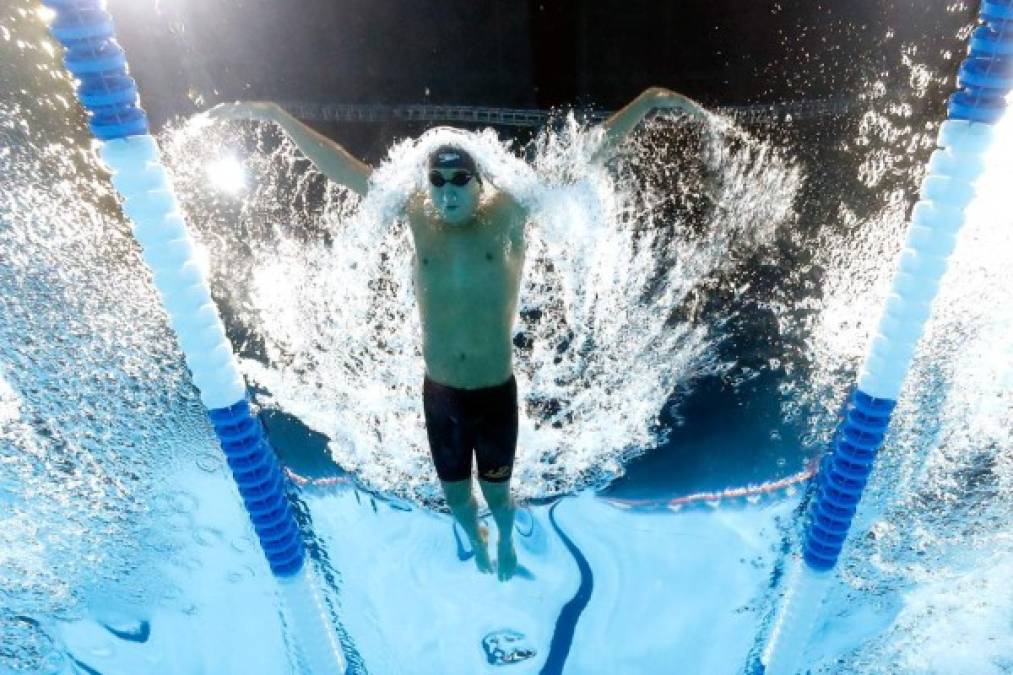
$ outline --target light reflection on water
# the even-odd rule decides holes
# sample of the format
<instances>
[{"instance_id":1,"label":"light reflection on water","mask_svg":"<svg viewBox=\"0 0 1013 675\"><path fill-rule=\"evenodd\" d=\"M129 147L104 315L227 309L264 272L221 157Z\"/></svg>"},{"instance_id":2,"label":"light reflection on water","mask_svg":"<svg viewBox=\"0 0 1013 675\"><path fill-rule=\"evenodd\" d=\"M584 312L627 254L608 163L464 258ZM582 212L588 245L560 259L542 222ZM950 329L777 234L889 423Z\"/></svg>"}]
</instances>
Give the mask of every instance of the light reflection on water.
<instances>
[{"instance_id":1,"label":"light reflection on water","mask_svg":"<svg viewBox=\"0 0 1013 675\"><path fill-rule=\"evenodd\" d=\"M480 162L536 206L522 304L517 370L526 401L516 484L521 497L543 496L601 484L619 473L628 457L662 438L652 423L669 395L706 373L743 372L721 343L735 319L720 299L758 294L749 270L783 238L799 240L820 272L809 291L764 301L782 337L792 336L799 353L770 355L794 367L783 382L785 412L806 427L812 447L824 440L871 330L897 252L920 163L911 161L935 132L904 127L905 111L873 97L847 152L872 201L835 197L823 223L797 222L802 181L791 152L724 126L702 136L678 122L659 120L608 173L586 163L590 134L566 124L531 147L529 171L489 134L467 138ZM192 567L188 546L228 546L192 520L194 495L167 487L181 466L212 474L223 469L161 311L107 185L64 106L70 90L58 75L38 84L43 97L1 101L0 195L0 443L0 666L24 669L57 669L65 660L43 623L78 617L93 596L110 592L138 607L186 602L151 562L157 558ZM416 392L422 368L408 271L411 249L403 226L385 224L398 191L420 179L419 160L438 137L399 144L379 177L383 189L361 204L316 178L264 129L215 127L197 134L178 128L161 139L195 230L208 251L214 287L252 380L270 391L259 402L289 412L329 437L333 456L371 488L426 502L435 496ZM1009 167L991 174L962 237L863 512L859 537L844 561L838 606L868 604L890 617L899 591L914 598L882 635L840 656L839 672L883 672L886 663L916 673L950 636L939 612L953 578L978 608L979 625L956 624L962 635L998 673L1008 641L988 639L1002 623L1009 596L985 582L1009 569L1011 496L1011 274L1003 256L1012 248L1010 214L1003 202ZM240 200L208 192L202 162L240 139L250 190ZM912 99L924 94L925 69L912 61ZM993 165L1013 155L1008 123ZM254 561L259 554L249 542L234 540L229 549ZM237 582L254 568L232 569ZM786 281L799 270L781 268Z\"/></svg>"}]
</instances>

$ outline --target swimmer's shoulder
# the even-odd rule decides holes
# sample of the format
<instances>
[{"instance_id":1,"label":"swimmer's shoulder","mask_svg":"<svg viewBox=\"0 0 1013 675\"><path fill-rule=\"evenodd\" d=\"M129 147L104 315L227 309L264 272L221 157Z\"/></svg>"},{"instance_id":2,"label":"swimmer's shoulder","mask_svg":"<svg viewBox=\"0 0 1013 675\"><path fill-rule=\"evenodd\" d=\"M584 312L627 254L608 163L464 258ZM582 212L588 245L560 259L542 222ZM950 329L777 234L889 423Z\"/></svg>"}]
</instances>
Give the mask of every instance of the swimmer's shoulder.
<instances>
[{"instance_id":1,"label":"swimmer's shoulder","mask_svg":"<svg viewBox=\"0 0 1013 675\"><path fill-rule=\"evenodd\" d=\"M507 236L514 245L522 248L524 241L524 232L528 217L527 209L509 193L503 192L497 192L490 201L490 210L493 215L493 219L497 224L498 236Z\"/></svg>"},{"instance_id":2,"label":"swimmer's shoulder","mask_svg":"<svg viewBox=\"0 0 1013 675\"><path fill-rule=\"evenodd\" d=\"M412 191L406 200L403 207L403 215L412 229L415 230L421 226L430 224L430 218L426 208L426 198L424 194L419 191Z\"/></svg>"},{"instance_id":3,"label":"swimmer's shoulder","mask_svg":"<svg viewBox=\"0 0 1013 675\"><path fill-rule=\"evenodd\" d=\"M489 205L490 211L494 214L496 218L505 222L514 222L518 220L524 221L527 217L527 210L517 199L507 192L497 191L490 200Z\"/></svg>"},{"instance_id":4,"label":"swimmer's shoulder","mask_svg":"<svg viewBox=\"0 0 1013 675\"><path fill-rule=\"evenodd\" d=\"M416 218L422 215L422 211L424 204L424 196L419 190L413 190L406 198L403 208L405 217Z\"/></svg>"}]
</instances>

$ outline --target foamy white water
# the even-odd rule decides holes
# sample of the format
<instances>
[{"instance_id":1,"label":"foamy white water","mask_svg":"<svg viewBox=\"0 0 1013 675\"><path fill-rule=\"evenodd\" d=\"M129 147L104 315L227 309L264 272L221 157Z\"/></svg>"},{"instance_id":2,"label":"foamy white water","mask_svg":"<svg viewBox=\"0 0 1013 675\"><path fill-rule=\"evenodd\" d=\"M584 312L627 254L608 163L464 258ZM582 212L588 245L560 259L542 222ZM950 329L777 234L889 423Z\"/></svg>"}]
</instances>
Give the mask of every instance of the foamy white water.
<instances>
[{"instance_id":1,"label":"foamy white water","mask_svg":"<svg viewBox=\"0 0 1013 675\"><path fill-rule=\"evenodd\" d=\"M324 187L323 204L312 216L316 232L308 233L300 211L280 204L290 184L301 190L310 179L292 174L293 149L285 140L271 153L253 149L244 159L250 178L260 183L217 223L201 216L210 208L204 176L197 170L238 139L235 127L210 129L200 120L166 136L169 161L204 242L218 250L213 262L222 292L261 343L265 359L244 361L247 374L271 393L262 400L292 414L329 438L332 457L372 489L422 501L440 497L428 454L421 408L421 335L411 279L412 241L397 213L412 190L425 190L425 159L440 143L457 142L474 156L489 184L514 195L529 207L528 251L515 336L515 369L523 399L515 485L520 497L544 497L604 483L621 473L624 461L663 440L656 427L660 411L675 390L690 387L695 377L723 369L710 348L722 333L720 313L696 322L683 320L695 290L771 238L791 220L800 174L781 153L720 120L698 129L691 122L658 120L657 138L695 138L700 154L678 158L641 143L619 158L615 173L590 161L601 135L570 120L556 133L546 133L532 145L530 163L521 160L494 134L438 129L395 145L373 175L369 196L360 202L334 184ZM665 189L696 190L712 204L701 220L691 221L664 197ZM247 222L270 208L280 212L269 228Z\"/></svg>"},{"instance_id":2,"label":"foamy white water","mask_svg":"<svg viewBox=\"0 0 1013 675\"><path fill-rule=\"evenodd\" d=\"M43 70L36 87L0 101L0 420L0 669L57 673L75 658L106 673L139 671L155 663L214 670L254 663L282 671L290 664L271 587L163 316L106 181L65 103L72 96L65 76ZM910 61L910 87L891 94L877 82L855 138L828 139L864 194L830 185L832 208L810 213L790 141L760 142L724 126L701 137L682 124L660 119L607 173L586 163L594 135L572 127L544 136L528 152L529 170L492 136L468 137L476 156L535 208L519 328L532 343L516 353L525 404L520 462L527 496L598 484L620 470L624 457L658 440L650 424L668 393L703 372L732 368L713 348L726 329L720 298L756 298L755 311L768 312L793 348L771 356L795 367L786 379L785 408L805 420L814 449L830 428L861 353L899 242L928 129L911 128L906 116L937 75ZM219 127L170 132L161 139L171 159L249 375L272 391L262 402L289 412L329 435L331 452L371 487L425 501L436 494L418 409L421 360L409 275L410 238L389 216L403 190L422 178L417 164L431 138L399 144L377 176L382 187L363 204L324 182L264 127ZM1010 281L1009 119L987 181L959 245L835 589L809 659L819 673L1009 673L1009 577L1012 509ZM574 500L561 507L561 519L593 564L600 585L578 626L572 668L586 666L609 622L639 628L648 614L665 620L630 634L641 654L676 655L686 663L734 665L776 591L767 590L780 543L768 515L793 528L787 507L680 515L602 514L602 503ZM330 589L331 599L376 667L431 656L437 667L473 668L481 659L475 634L457 643L432 628L414 606L411 635L370 617L399 615L397 599L363 592L376 579L411 579L404 561L418 559L448 584L470 569L455 559L449 523L430 511L380 510L376 523L358 521L376 512L361 493L304 497L301 515L357 590ZM555 561L559 540L521 553L546 585L537 617L512 608L511 619L542 641L558 607L578 583L571 563ZM204 159L218 160L218 149L230 152L246 171L245 192L235 179L221 192L208 182ZM700 612L721 632L734 628L735 650L708 651L688 617ZM775 262L780 292L767 296L728 270ZM33 42L3 41L5 54L58 71L60 65ZM768 243L788 237L807 255L793 261L770 256ZM490 597L529 600L540 586L485 589ZM449 601L438 608L447 623L474 617ZM422 600L437 602L446 583L410 589ZM348 550L343 518L358 524L360 550ZM239 631L214 633L237 608L242 597ZM137 631L149 619L153 633L145 643L115 636ZM621 648L607 658L625 663Z\"/></svg>"}]
</instances>

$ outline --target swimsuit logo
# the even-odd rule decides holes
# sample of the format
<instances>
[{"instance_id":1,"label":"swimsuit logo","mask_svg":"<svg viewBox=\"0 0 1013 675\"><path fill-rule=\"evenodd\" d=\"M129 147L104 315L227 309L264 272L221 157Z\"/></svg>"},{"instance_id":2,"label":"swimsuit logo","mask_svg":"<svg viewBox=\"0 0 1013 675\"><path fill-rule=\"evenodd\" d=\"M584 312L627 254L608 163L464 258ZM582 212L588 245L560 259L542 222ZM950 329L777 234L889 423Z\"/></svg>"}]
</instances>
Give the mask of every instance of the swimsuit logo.
<instances>
[{"instance_id":1,"label":"swimsuit logo","mask_svg":"<svg viewBox=\"0 0 1013 675\"><path fill-rule=\"evenodd\" d=\"M510 471L510 466L503 466L502 467L486 473L484 478L489 479L500 479L505 478L509 475Z\"/></svg>"}]
</instances>

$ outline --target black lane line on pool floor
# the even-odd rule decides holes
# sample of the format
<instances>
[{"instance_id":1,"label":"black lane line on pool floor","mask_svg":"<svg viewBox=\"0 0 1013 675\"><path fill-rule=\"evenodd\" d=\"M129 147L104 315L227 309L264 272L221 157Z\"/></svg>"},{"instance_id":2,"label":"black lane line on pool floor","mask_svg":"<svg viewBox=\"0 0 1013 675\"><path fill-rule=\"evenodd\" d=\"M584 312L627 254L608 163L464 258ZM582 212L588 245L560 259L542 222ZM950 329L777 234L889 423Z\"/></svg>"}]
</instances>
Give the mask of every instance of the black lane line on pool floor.
<instances>
[{"instance_id":1,"label":"black lane line on pool floor","mask_svg":"<svg viewBox=\"0 0 1013 675\"><path fill-rule=\"evenodd\" d=\"M587 605L593 592L594 580L590 565L579 549L565 534L556 521L554 512L561 502L556 502L549 510L550 522L577 564L581 579L577 592L562 608L557 619L547 659L539 675L560 675L571 647L577 623L581 614Z\"/></svg>"}]
</instances>

